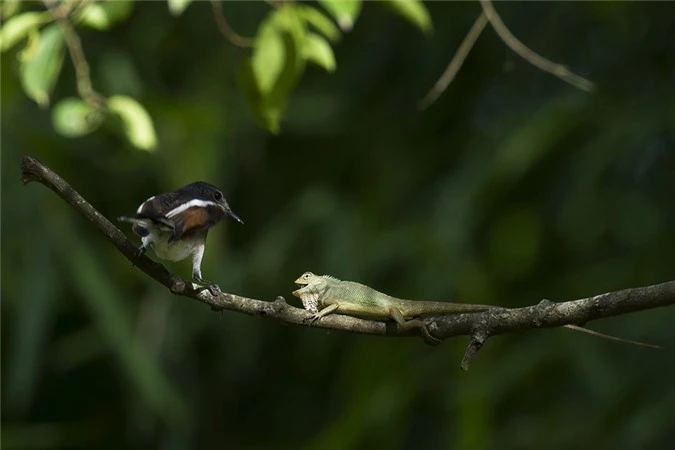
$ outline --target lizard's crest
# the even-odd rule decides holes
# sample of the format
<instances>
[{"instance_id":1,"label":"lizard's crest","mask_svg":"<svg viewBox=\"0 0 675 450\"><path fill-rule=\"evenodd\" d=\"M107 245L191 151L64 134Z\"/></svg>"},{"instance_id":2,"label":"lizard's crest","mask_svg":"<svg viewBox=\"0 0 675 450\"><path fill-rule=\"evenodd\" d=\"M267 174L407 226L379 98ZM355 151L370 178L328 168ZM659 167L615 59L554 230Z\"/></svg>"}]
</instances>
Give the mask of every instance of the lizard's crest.
<instances>
[{"instance_id":1,"label":"lizard's crest","mask_svg":"<svg viewBox=\"0 0 675 450\"><path fill-rule=\"evenodd\" d=\"M322 277L328 280L336 282L342 281L336 277L329 275L323 275Z\"/></svg>"}]
</instances>

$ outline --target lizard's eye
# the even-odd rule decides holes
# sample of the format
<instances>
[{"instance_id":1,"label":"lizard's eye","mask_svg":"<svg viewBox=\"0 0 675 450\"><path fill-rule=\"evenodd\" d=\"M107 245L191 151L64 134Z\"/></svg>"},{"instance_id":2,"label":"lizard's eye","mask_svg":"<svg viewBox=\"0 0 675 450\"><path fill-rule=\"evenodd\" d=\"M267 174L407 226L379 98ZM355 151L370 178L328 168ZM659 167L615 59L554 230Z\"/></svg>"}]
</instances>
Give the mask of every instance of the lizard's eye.
<instances>
[{"instance_id":1,"label":"lizard's eye","mask_svg":"<svg viewBox=\"0 0 675 450\"><path fill-rule=\"evenodd\" d=\"M217 191L213 194L213 198L217 201L218 201L222 199L222 193L218 191Z\"/></svg>"}]
</instances>

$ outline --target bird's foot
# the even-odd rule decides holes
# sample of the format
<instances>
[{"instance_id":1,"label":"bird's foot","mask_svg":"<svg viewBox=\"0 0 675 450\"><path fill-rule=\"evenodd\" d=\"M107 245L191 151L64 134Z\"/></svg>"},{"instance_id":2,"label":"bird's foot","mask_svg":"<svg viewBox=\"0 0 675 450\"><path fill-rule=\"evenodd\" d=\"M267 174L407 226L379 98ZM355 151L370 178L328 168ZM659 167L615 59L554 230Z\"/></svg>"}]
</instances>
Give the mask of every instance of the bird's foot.
<instances>
[{"instance_id":1,"label":"bird's foot","mask_svg":"<svg viewBox=\"0 0 675 450\"><path fill-rule=\"evenodd\" d=\"M219 286L214 282L202 279L201 277L195 276L194 279L205 286L206 290L207 288L213 296L217 296L221 294L222 292Z\"/></svg>"},{"instance_id":2,"label":"bird's foot","mask_svg":"<svg viewBox=\"0 0 675 450\"><path fill-rule=\"evenodd\" d=\"M148 248L142 245L135 251L134 256L137 259L143 256ZM135 265L135 262L132 261L132 267L136 266Z\"/></svg>"}]
</instances>

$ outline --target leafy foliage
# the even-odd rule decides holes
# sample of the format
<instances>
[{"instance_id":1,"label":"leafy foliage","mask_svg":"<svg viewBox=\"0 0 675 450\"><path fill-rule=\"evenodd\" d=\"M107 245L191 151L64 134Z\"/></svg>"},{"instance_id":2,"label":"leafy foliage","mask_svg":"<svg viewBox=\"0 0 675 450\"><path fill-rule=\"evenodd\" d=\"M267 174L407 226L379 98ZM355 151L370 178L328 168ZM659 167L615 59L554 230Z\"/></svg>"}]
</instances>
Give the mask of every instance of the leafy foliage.
<instances>
[{"instance_id":1,"label":"leafy foliage","mask_svg":"<svg viewBox=\"0 0 675 450\"><path fill-rule=\"evenodd\" d=\"M243 62L240 71L241 89L259 123L271 133L278 133L288 99L303 75L306 62L314 63L329 72L336 71L336 60L330 43L320 35L307 31L311 26L333 43L340 39L340 31L328 17L314 6L287 1L276 9L272 9L261 22L256 35L250 60ZM5 8L8 21L0 29L0 49L6 51L28 36L32 36L22 55L22 77L25 93L43 107L48 106L51 92L58 79L63 59L63 36L55 23L40 31L41 26L55 19L47 12L25 12L12 17L18 10L18 4L13 8ZM133 10L134 0L118 0L102 2L60 2L59 8L72 7L72 20L79 26L105 31L127 20ZM97 105L98 108L111 108L113 113L119 113L126 125L122 128L131 146L145 150L154 149L154 131L146 130L153 123L142 105L133 99L123 100L122 114L119 110L119 102L114 101L112 105ZM54 123L57 131L68 137L78 137L98 128L98 123L83 121L86 108L72 109L75 103L67 102L54 115L60 119ZM321 4L335 19L344 31L351 30L361 10L361 0L321 0ZM403 17L426 32L431 29L430 16L420 0L391 0L386 2ZM168 9L173 16L181 16L192 0L168 0ZM141 118L142 125L133 125L126 119ZM77 121L71 125L62 123L64 119ZM73 61L76 69L82 65L82 61ZM88 77L89 73L80 73L78 77Z\"/></svg>"},{"instance_id":2,"label":"leafy foliage","mask_svg":"<svg viewBox=\"0 0 675 450\"><path fill-rule=\"evenodd\" d=\"M348 34L321 3L293 3L305 32L325 37L335 54L336 70L331 73L292 53L294 80L278 110L279 135L272 135L255 123L248 107L264 107L250 65L255 48L231 46L213 25L210 4L195 1L175 17L164 2L135 2L130 16L103 32L85 27L71 17L89 62L92 86L106 98L132 97L150 114L157 151L130 151L122 116L77 98L77 76L67 53L45 110L25 94L21 81L23 52L38 42L31 30L2 54L2 186L2 448L264 448L521 449L670 448L675 395L666 383L675 376L673 311L668 308L587 324L600 331L667 346L660 353L623 346L562 330L544 330L493 338L467 375L456 367L467 341L458 339L430 349L416 339L384 339L284 326L263 318L213 312L203 305L173 296L144 276L50 192L35 184L21 185L17 172L21 154L32 153L59 172L109 219L133 212L145 198L202 179L218 185L247 225L221 224L210 233L202 271L227 291L272 301L279 294L295 305L293 280L306 269L360 281L400 297L518 306L569 299L673 279L675 156L673 17L670 3L626 2L494 3L505 21L523 42L557 61L564 61L599 84L591 96L540 72L510 53L492 32L483 33L447 92L422 113L415 105L441 73L481 9L473 2L426 2L435 32L429 37L378 4L365 2ZM222 5L229 23L244 36L255 36L262 24L280 9L264 2L228 2ZM4 20L29 12L44 13L41 4L5 1L0 5ZM298 7L310 7L334 23L340 40L333 40ZM255 102L244 102L238 76L246 67ZM166 265L184 278L190 276L189 261ZM303 48L284 30L284 51ZM54 132L63 101L68 127ZM60 135L74 130L88 132L73 139ZM41 37L53 21L36 25ZM120 225L133 243L139 239Z\"/></svg>"}]
</instances>

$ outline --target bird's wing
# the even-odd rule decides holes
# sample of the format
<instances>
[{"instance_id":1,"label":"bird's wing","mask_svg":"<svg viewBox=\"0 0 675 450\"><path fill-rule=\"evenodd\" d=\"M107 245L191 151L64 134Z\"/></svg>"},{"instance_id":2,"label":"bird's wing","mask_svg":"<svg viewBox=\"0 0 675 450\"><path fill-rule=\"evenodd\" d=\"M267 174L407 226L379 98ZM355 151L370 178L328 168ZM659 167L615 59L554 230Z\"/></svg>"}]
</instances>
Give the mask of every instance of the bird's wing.
<instances>
[{"instance_id":1,"label":"bird's wing","mask_svg":"<svg viewBox=\"0 0 675 450\"><path fill-rule=\"evenodd\" d=\"M214 225L216 221L215 221L213 216L209 214L207 208L196 206L195 207L191 207L171 216L170 220L173 222L174 226L173 236L169 239L171 241L183 238L190 235L198 234L201 232L206 232L210 226Z\"/></svg>"}]
</instances>

